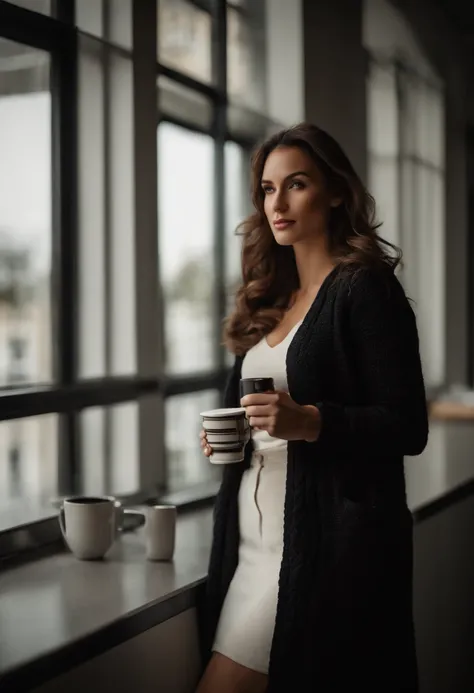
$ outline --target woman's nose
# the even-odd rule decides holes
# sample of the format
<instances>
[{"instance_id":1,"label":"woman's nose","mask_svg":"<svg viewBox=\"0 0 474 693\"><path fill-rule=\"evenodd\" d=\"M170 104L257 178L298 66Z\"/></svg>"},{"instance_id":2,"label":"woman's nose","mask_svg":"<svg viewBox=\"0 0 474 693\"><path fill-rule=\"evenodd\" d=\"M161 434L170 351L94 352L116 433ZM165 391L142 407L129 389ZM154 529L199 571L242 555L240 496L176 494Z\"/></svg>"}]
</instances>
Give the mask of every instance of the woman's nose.
<instances>
[{"instance_id":1,"label":"woman's nose","mask_svg":"<svg viewBox=\"0 0 474 693\"><path fill-rule=\"evenodd\" d=\"M276 194L274 200L274 211L278 213L280 213L287 210L288 208L288 203L284 194Z\"/></svg>"}]
</instances>

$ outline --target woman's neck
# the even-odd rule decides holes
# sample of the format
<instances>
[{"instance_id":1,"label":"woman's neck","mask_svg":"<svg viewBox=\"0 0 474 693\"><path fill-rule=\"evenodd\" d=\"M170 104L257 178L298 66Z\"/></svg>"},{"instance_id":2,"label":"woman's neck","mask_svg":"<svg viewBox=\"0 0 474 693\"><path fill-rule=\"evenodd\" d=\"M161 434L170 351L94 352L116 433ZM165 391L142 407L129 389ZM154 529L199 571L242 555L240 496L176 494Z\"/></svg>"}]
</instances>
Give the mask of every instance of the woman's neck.
<instances>
[{"instance_id":1,"label":"woman's neck","mask_svg":"<svg viewBox=\"0 0 474 693\"><path fill-rule=\"evenodd\" d=\"M298 293L301 295L310 295L317 291L327 276L335 266L335 261L327 249L326 245L320 244L309 247L294 246L295 257L299 279L300 288Z\"/></svg>"}]
</instances>

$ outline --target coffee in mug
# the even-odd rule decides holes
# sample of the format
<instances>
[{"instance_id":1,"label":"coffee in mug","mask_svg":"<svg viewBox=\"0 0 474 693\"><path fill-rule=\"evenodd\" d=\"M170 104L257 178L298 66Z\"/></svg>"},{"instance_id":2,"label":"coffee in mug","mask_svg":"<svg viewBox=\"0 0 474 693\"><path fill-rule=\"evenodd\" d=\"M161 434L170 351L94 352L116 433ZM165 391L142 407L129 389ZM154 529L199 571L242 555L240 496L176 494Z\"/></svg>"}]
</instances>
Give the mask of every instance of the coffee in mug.
<instances>
[{"instance_id":1,"label":"coffee in mug","mask_svg":"<svg viewBox=\"0 0 474 693\"><path fill-rule=\"evenodd\" d=\"M275 390L274 381L272 377L256 377L254 378L246 378L240 380L240 399L249 394L262 393Z\"/></svg>"}]
</instances>

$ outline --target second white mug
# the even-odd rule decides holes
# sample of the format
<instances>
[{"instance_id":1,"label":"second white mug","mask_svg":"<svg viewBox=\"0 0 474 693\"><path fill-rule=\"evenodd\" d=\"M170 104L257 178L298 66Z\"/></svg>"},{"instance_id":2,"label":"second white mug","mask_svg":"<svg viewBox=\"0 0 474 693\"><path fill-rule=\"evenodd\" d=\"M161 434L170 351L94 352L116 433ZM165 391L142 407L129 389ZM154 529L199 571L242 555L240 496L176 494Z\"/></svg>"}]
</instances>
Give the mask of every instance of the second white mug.
<instances>
[{"instance_id":1,"label":"second white mug","mask_svg":"<svg viewBox=\"0 0 474 693\"><path fill-rule=\"evenodd\" d=\"M145 531L146 543L146 555L148 560L159 561L167 561L172 560L174 554L175 544L177 510L175 506L169 505L158 505L147 508L146 515Z\"/></svg>"}]
</instances>

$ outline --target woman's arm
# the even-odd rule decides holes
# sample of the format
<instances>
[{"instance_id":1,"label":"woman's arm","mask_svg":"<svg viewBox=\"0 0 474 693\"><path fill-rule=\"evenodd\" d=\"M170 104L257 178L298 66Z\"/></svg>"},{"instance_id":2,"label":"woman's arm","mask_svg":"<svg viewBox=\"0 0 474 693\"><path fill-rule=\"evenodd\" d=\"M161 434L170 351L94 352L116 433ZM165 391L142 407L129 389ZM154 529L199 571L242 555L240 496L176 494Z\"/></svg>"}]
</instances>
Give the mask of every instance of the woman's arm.
<instances>
[{"instance_id":1,"label":"woman's arm","mask_svg":"<svg viewBox=\"0 0 474 693\"><path fill-rule=\"evenodd\" d=\"M316 444L337 451L351 452L355 450L370 453L413 455L420 454L426 445L428 433L428 422L426 398L419 352L419 344L415 316L400 284L394 276L385 278L366 271L355 281L350 296L350 331L359 381L362 385L366 404L359 406L349 406L328 402L315 403L320 415L320 433Z\"/></svg>"}]
</instances>

